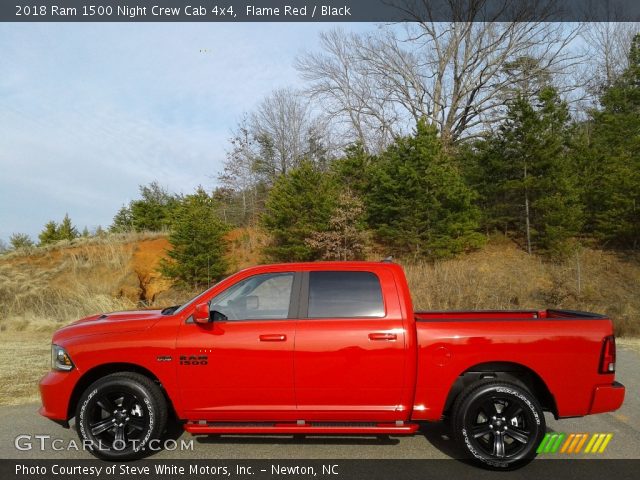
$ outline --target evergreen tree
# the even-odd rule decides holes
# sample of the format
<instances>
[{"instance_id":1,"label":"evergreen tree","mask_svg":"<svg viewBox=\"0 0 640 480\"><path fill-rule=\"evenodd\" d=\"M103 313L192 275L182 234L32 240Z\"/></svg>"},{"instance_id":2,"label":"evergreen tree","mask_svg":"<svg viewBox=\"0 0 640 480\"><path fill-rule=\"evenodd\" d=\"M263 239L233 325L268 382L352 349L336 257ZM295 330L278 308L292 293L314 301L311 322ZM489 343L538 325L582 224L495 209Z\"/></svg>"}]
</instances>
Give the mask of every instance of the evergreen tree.
<instances>
[{"instance_id":1,"label":"evergreen tree","mask_svg":"<svg viewBox=\"0 0 640 480\"><path fill-rule=\"evenodd\" d=\"M470 175L475 175L475 183L481 194L480 204L485 212L485 225L490 228L517 232L530 254L534 248L553 254L564 254L570 245L570 239L579 233L583 219L573 143L574 130L566 103L561 101L555 89L545 86L537 96L522 95L509 102L507 117L495 136L480 144L475 158L476 168L471 170Z\"/></svg>"},{"instance_id":2,"label":"evergreen tree","mask_svg":"<svg viewBox=\"0 0 640 480\"><path fill-rule=\"evenodd\" d=\"M214 281L218 279L226 272L227 266L225 258L226 246L224 237L228 229L227 225L220 220L217 214L218 206L211 196L200 187L194 194L188 195L182 199L175 209L175 213L169 237L171 248L167 253L169 259L161 261L160 270L162 274L174 280L179 284L195 288L207 287Z\"/></svg>"},{"instance_id":3,"label":"evergreen tree","mask_svg":"<svg viewBox=\"0 0 640 480\"><path fill-rule=\"evenodd\" d=\"M640 239L640 33L634 37L629 54L629 66L601 98L602 110L593 112L591 141L585 174L587 185L585 192L585 201L588 211L588 221L587 230L611 245L638 248Z\"/></svg>"},{"instance_id":4,"label":"evergreen tree","mask_svg":"<svg viewBox=\"0 0 640 480\"><path fill-rule=\"evenodd\" d=\"M114 217L110 230L114 232L139 231L161 231L169 228L172 221L172 215L177 206L180 201L180 197L170 193L157 182L154 181L148 185L140 185L140 194L141 198L130 202L129 205L123 206Z\"/></svg>"},{"instance_id":5,"label":"evergreen tree","mask_svg":"<svg viewBox=\"0 0 640 480\"><path fill-rule=\"evenodd\" d=\"M372 162L368 170L370 182L366 196L369 223L380 239L396 248L399 253L410 253L417 257L439 258L446 257L481 246L485 237L478 233L479 211L473 203L476 195L466 184L455 162L445 151L434 127L422 120L418 123L415 135L399 139L380 155L376 162Z\"/></svg>"},{"instance_id":6,"label":"evergreen tree","mask_svg":"<svg viewBox=\"0 0 640 480\"><path fill-rule=\"evenodd\" d=\"M34 246L34 242L32 240L27 234L19 233L14 233L10 236L9 241L12 249L15 250L30 248Z\"/></svg>"},{"instance_id":7,"label":"evergreen tree","mask_svg":"<svg viewBox=\"0 0 640 480\"><path fill-rule=\"evenodd\" d=\"M38 237L39 239L39 245L42 246L54 243L60 239L58 231L58 226L55 221L51 220L52 221L47 222Z\"/></svg>"},{"instance_id":8,"label":"evergreen tree","mask_svg":"<svg viewBox=\"0 0 640 480\"><path fill-rule=\"evenodd\" d=\"M111 232L121 233L122 232L134 231L133 220L131 210L128 206L123 205L118 211L114 217L112 224L109 228Z\"/></svg>"},{"instance_id":9,"label":"evergreen tree","mask_svg":"<svg viewBox=\"0 0 640 480\"><path fill-rule=\"evenodd\" d=\"M338 186L333 176L320 170L309 161L304 161L299 165L277 179L267 199L262 219L263 224L272 237L272 244L264 250L274 261L308 261L318 259L321 255L319 251L306 242L315 232L322 232L328 229L330 219L336 205Z\"/></svg>"},{"instance_id":10,"label":"evergreen tree","mask_svg":"<svg viewBox=\"0 0 640 480\"><path fill-rule=\"evenodd\" d=\"M78 237L79 233L76 227L72 223L70 218L68 214L66 214L63 220L60 224L57 229L57 240L72 240Z\"/></svg>"}]
</instances>

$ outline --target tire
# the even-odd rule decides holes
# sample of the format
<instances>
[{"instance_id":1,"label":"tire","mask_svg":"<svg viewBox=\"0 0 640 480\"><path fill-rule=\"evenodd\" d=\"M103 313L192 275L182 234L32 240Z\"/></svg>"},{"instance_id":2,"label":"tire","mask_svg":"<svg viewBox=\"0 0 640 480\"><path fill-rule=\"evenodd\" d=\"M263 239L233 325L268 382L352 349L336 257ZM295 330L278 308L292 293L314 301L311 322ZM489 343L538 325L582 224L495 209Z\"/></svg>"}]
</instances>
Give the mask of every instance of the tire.
<instances>
[{"instance_id":1,"label":"tire","mask_svg":"<svg viewBox=\"0 0 640 480\"><path fill-rule=\"evenodd\" d=\"M94 382L82 394L76 408L76 429L80 438L94 456L104 459L116 461L140 458L148 452L149 442L154 441L157 445L164 431L167 420L167 405L163 394L158 385L147 377L133 372L122 372L108 375Z\"/></svg>"},{"instance_id":2,"label":"tire","mask_svg":"<svg viewBox=\"0 0 640 480\"><path fill-rule=\"evenodd\" d=\"M487 468L499 470L509 470L519 468L530 462L536 455L536 450L546 431L546 426L543 411L538 401L526 388L510 383L491 380L472 384L459 395L454 404L452 422L454 437L464 456Z\"/></svg>"}]
</instances>

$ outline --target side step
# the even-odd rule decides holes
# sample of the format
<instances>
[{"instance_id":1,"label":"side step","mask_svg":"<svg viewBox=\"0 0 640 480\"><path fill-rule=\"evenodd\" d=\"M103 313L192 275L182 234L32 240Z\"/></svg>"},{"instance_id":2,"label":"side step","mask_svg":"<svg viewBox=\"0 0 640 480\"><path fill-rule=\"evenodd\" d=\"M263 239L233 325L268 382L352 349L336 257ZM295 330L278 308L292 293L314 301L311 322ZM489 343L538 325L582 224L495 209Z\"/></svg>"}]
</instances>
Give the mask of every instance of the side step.
<instances>
[{"instance_id":1,"label":"side step","mask_svg":"<svg viewBox=\"0 0 640 480\"><path fill-rule=\"evenodd\" d=\"M184 425L184 429L193 435L220 434L243 435L241 434L272 435L283 434L287 435L304 434L312 435L316 434L322 435L407 435L415 433L419 429L419 424L402 422L392 423L302 423L254 423L240 424L236 422L231 423L217 422L189 422Z\"/></svg>"}]
</instances>

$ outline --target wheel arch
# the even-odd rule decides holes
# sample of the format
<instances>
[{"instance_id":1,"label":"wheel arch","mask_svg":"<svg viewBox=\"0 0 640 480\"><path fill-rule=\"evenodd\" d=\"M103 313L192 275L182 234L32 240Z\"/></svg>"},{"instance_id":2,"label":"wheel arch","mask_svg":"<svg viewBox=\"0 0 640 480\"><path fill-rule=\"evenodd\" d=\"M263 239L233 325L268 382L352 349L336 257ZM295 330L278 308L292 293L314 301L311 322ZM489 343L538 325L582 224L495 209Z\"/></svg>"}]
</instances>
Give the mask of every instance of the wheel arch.
<instances>
[{"instance_id":1,"label":"wheel arch","mask_svg":"<svg viewBox=\"0 0 640 480\"><path fill-rule=\"evenodd\" d=\"M501 361L499 362L486 362L475 365L462 372L452 385L446 400L444 410L445 415L449 414L456 399L463 390L468 386L478 381L493 378L498 381L505 381L514 383L527 389L535 396L542 406L544 411L550 411L556 418L558 417L557 408L554 396L542 378L532 369L524 365L518 363Z\"/></svg>"},{"instance_id":2,"label":"wheel arch","mask_svg":"<svg viewBox=\"0 0 640 480\"><path fill-rule=\"evenodd\" d=\"M74 417L76 406L83 392L95 381L107 375L118 373L131 372L143 375L151 380L159 386L164 396L169 408L169 413L175 416L175 410L173 401L157 376L151 371L146 368L136 364L123 362L115 362L96 366L84 373L76 383L72 392L67 408L67 419Z\"/></svg>"}]
</instances>

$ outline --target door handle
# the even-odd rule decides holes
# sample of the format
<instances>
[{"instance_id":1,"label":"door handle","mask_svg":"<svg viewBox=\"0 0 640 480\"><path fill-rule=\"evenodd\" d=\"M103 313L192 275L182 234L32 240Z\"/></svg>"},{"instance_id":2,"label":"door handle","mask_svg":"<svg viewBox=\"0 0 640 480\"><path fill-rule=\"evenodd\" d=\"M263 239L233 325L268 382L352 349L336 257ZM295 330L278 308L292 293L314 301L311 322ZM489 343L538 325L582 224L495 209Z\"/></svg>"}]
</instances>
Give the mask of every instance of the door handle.
<instances>
[{"instance_id":1,"label":"door handle","mask_svg":"<svg viewBox=\"0 0 640 480\"><path fill-rule=\"evenodd\" d=\"M393 333L370 333L369 336L368 336L370 340L386 341L397 340L397 335Z\"/></svg>"},{"instance_id":2,"label":"door handle","mask_svg":"<svg viewBox=\"0 0 640 480\"><path fill-rule=\"evenodd\" d=\"M267 342L279 342L286 341L286 335L282 334L265 334L259 336L260 341Z\"/></svg>"}]
</instances>

